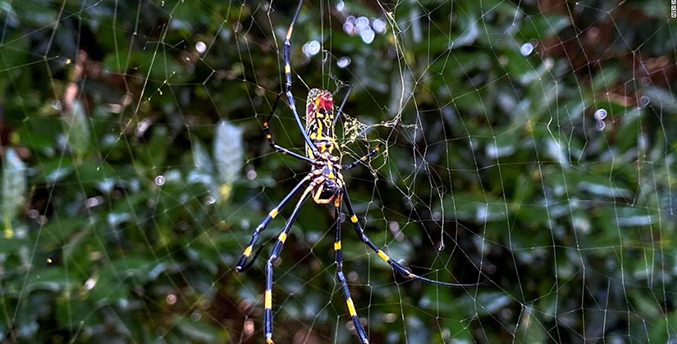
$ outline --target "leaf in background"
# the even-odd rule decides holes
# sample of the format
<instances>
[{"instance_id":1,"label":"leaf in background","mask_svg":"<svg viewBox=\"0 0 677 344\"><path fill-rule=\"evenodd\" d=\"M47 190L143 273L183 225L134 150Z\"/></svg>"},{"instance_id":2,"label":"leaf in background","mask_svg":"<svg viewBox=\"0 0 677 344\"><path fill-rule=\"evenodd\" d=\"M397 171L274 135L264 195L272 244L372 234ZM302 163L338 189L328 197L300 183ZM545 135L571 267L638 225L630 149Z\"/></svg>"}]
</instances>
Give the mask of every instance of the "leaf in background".
<instances>
[{"instance_id":1,"label":"leaf in background","mask_svg":"<svg viewBox=\"0 0 677 344\"><path fill-rule=\"evenodd\" d=\"M63 119L63 124L69 147L71 148L77 157L83 156L89 148L90 142L90 130L88 120L82 105L77 99L74 99L71 104L68 110L64 111Z\"/></svg>"},{"instance_id":2,"label":"leaf in background","mask_svg":"<svg viewBox=\"0 0 677 344\"><path fill-rule=\"evenodd\" d=\"M19 209L23 206L26 192L26 177L25 172L26 168L24 163L19 158L14 149L8 148L4 157L3 162L2 193L2 214L5 226L4 231L5 238L9 238L13 237L12 220L17 214Z\"/></svg>"},{"instance_id":3,"label":"leaf in background","mask_svg":"<svg viewBox=\"0 0 677 344\"><path fill-rule=\"evenodd\" d=\"M613 226L624 227L647 226L657 223L659 220L659 214L657 209L646 207L622 206L617 206L614 208L606 208L599 210L600 219L609 219Z\"/></svg>"},{"instance_id":4,"label":"leaf in background","mask_svg":"<svg viewBox=\"0 0 677 344\"><path fill-rule=\"evenodd\" d=\"M208 154L200 142L196 140L193 141L192 153L193 161L196 171L202 174L209 175L213 175L213 164Z\"/></svg>"},{"instance_id":5,"label":"leaf in background","mask_svg":"<svg viewBox=\"0 0 677 344\"><path fill-rule=\"evenodd\" d=\"M496 313L513 303L515 300L510 296L500 292L482 291L475 296L465 296L458 300L455 306L459 311L464 312L466 316L470 316L474 314L481 317Z\"/></svg>"},{"instance_id":6,"label":"leaf in background","mask_svg":"<svg viewBox=\"0 0 677 344\"><path fill-rule=\"evenodd\" d=\"M568 146L565 142L561 142L553 138L546 140L545 154L555 161L559 163L562 167L567 168L570 166L568 152L567 150Z\"/></svg>"},{"instance_id":7,"label":"leaf in background","mask_svg":"<svg viewBox=\"0 0 677 344\"><path fill-rule=\"evenodd\" d=\"M188 174L188 183L197 183L202 184L210 190L210 194L214 199L219 200L219 192L216 186L216 182L214 180L214 173L213 164L207 152L198 140L193 140L192 155L195 169Z\"/></svg>"},{"instance_id":8,"label":"leaf in background","mask_svg":"<svg viewBox=\"0 0 677 344\"><path fill-rule=\"evenodd\" d=\"M479 35L479 29L476 18L466 17L461 17L461 22L460 26L462 31L459 36L454 39L451 44L451 49L457 49L464 46L472 45L475 41Z\"/></svg>"},{"instance_id":9,"label":"leaf in background","mask_svg":"<svg viewBox=\"0 0 677 344\"><path fill-rule=\"evenodd\" d=\"M415 316L411 316L406 318L407 328L407 341L411 343L425 343L427 338L430 338L430 334L429 330L423 321L419 317Z\"/></svg>"},{"instance_id":10,"label":"leaf in background","mask_svg":"<svg viewBox=\"0 0 677 344\"><path fill-rule=\"evenodd\" d=\"M187 316L175 317L175 323L179 331L192 340L200 342L211 343L222 343L231 336L223 329L218 329L208 323L203 321L199 322L194 320Z\"/></svg>"},{"instance_id":11,"label":"leaf in background","mask_svg":"<svg viewBox=\"0 0 677 344\"><path fill-rule=\"evenodd\" d=\"M243 165L244 153L242 136L243 130L231 124L225 120L221 120L217 125L214 143L214 157L218 171L218 178L221 183L220 190L220 194L224 201L228 199L232 190L232 185L237 179L240 171Z\"/></svg>"},{"instance_id":12,"label":"leaf in background","mask_svg":"<svg viewBox=\"0 0 677 344\"><path fill-rule=\"evenodd\" d=\"M7 284L6 293L13 296L23 295L27 295L36 290L51 291L49 292L59 293L75 286L74 280L69 278L69 276L64 267L55 266L53 267L49 267L34 269L28 273L25 280L15 280Z\"/></svg>"},{"instance_id":13,"label":"leaf in background","mask_svg":"<svg viewBox=\"0 0 677 344\"><path fill-rule=\"evenodd\" d=\"M501 200L493 197L485 197L476 194L463 192L455 192L444 197L443 201L445 210L445 217L449 219L472 222L472 223L483 224L487 222L502 221L507 216L505 203Z\"/></svg>"},{"instance_id":14,"label":"leaf in background","mask_svg":"<svg viewBox=\"0 0 677 344\"><path fill-rule=\"evenodd\" d=\"M148 162L150 167L154 170L161 170L166 160L167 156L167 148L169 144L168 129L164 126L155 126L152 130L152 135L150 140L147 146L148 152L145 153L149 160Z\"/></svg>"},{"instance_id":15,"label":"leaf in background","mask_svg":"<svg viewBox=\"0 0 677 344\"><path fill-rule=\"evenodd\" d=\"M530 17L524 21L522 26L517 33L515 37L520 37L527 41L531 39L535 39L540 40L551 36L558 33L558 32L571 24L571 20L569 17L561 15L538 14Z\"/></svg>"},{"instance_id":16,"label":"leaf in background","mask_svg":"<svg viewBox=\"0 0 677 344\"><path fill-rule=\"evenodd\" d=\"M519 326L520 326L520 331L516 331L517 338L521 339L520 342L527 343L543 343L547 342L547 335L542 326L543 320L538 318L539 312L531 307L530 306L526 306L521 314Z\"/></svg>"},{"instance_id":17,"label":"leaf in background","mask_svg":"<svg viewBox=\"0 0 677 344\"><path fill-rule=\"evenodd\" d=\"M662 88L654 87L648 87L643 89L643 93L651 99L651 105L667 111L673 113L677 113L677 98L674 93L672 93Z\"/></svg>"}]
</instances>

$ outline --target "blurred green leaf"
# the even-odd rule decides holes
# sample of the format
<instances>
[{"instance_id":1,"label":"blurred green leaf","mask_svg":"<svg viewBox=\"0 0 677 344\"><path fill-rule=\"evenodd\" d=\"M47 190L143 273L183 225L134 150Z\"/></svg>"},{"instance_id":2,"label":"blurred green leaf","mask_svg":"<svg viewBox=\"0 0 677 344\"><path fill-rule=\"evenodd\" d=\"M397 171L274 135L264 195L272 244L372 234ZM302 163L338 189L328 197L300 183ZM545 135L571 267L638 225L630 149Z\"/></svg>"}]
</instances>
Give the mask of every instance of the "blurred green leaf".
<instances>
[{"instance_id":1,"label":"blurred green leaf","mask_svg":"<svg viewBox=\"0 0 677 344\"><path fill-rule=\"evenodd\" d=\"M455 39L452 38L451 48L456 49L463 47L463 46L472 45L477 37L479 36L479 32L478 21L474 18L464 16L460 18L461 23L459 26L462 31Z\"/></svg>"},{"instance_id":2,"label":"blurred green leaf","mask_svg":"<svg viewBox=\"0 0 677 344\"><path fill-rule=\"evenodd\" d=\"M222 120L217 123L213 151L219 178L218 178L221 183L220 192L222 199L227 200L230 196L233 185L241 172L244 158L243 137L243 130L233 125L226 120Z\"/></svg>"},{"instance_id":3,"label":"blurred green leaf","mask_svg":"<svg viewBox=\"0 0 677 344\"><path fill-rule=\"evenodd\" d=\"M204 185L209 191L211 196L216 200L220 200L220 194L215 177L214 165L208 153L199 141L194 140L192 150L193 164L194 162L195 169L191 171L187 178L190 183L195 183Z\"/></svg>"},{"instance_id":4,"label":"blurred green leaf","mask_svg":"<svg viewBox=\"0 0 677 344\"><path fill-rule=\"evenodd\" d=\"M19 283L10 284L8 288L8 294L16 296L23 293L27 295L35 291L47 291L55 293L60 293L66 291L74 286L74 281L69 279L68 275L63 267L52 266L54 267L42 267L33 269L27 276L24 284L24 280L16 281Z\"/></svg>"},{"instance_id":5,"label":"blurred green leaf","mask_svg":"<svg viewBox=\"0 0 677 344\"><path fill-rule=\"evenodd\" d=\"M446 215L449 219L454 219L476 223L484 223L504 220L508 215L506 212L506 204L502 200L489 196L485 197L476 194L463 192L455 192L444 197L443 201Z\"/></svg>"},{"instance_id":6,"label":"blurred green leaf","mask_svg":"<svg viewBox=\"0 0 677 344\"><path fill-rule=\"evenodd\" d=\"M643 89L644 94L650 99L651 105L663 110L665 110L671 113L677 113L677 97L674 93L659 87L647 87Z\"/></svg>"},{"instance_id":7,"label":"blurred green leaf","mask_svg":"<svg viewBox=\"0 0 677 344\"><path fill-rule=\"evenodd\" d=\"M527 18L520 28L517 35L527 41L534 39L541 40L549 37L552 35L557 33L564 28L572 24L569 17L561 15L545 14L537 14Z\"/></svg>"},{"instance_id":8,"label":"blurred green leaf","mask_svg":"<svg viewBox=\"0 0 677 344\"><path fill-rule=\"evenodd\" d=\"M14 232L12 223L19 211L24 205L27 187L26 171L26 167L19 157L14 149L10 148L5 151L5 154L2 160L3 164L2 175L2 213L4 225L4 229L3 234L5 238L10 238L14 236Z\"/></svg>"},{"instance_id":9,"label":"blurred green leaf","mask_svg":"<svg viewBox=\"0 0 677 344\"><path fill-rule=\"evenodd\" d=\"M204 343L222 343L225 341L230 339L230 337L226 331L218 329L205 322L200 322L192 320L189 316L184 316L182 317L176 317L174 321L179 331L192 340Z\"/></svg>"},{"instance_id":10,"label":"blurred green leaf","mask_svg":"<svg viewBox=\"0 0 677 344\"><path fill-rule=\"evenodd\" d=\"M84 109L80 101L74 98L67 110L63 110L63 122L64 132L67 138L68 144L75 154L76 158L80 158L86 154L90 148L90 134L89 122Z\"/></svg>"}]
</instances>

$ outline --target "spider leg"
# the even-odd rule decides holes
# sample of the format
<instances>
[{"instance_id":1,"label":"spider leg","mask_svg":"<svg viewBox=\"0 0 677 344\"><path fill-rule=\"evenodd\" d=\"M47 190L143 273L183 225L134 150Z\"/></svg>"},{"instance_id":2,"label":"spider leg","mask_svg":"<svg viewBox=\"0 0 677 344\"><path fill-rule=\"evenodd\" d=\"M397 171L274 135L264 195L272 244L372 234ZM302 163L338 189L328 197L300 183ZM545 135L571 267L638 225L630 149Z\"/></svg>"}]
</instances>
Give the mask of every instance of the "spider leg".
<instances>
[{"instance_id":1,"label":"spider leg","mask_svg":"<svg viewBox=\"0 0 677 344\"><path fill-rule=\"evenodd\" d=\"M378 145L368 153L360 158L348 164L344 165L341 166L341 169L345 170L349 170L355 167L359 164L366 161L372 156L376 154L379 150L379 146Z\"/></svg>"},{"instance_id":2,"label":"spider leg","mask_svg":"<svg viewBox=\"0 0 677 344\"><path fill-rule=\"evenodd\" d=\"M348 98L352 89L352 85L349 85L348 89L345 94L342 102L337 112L337 114L333 121L334 127L341 116L343 112L344 105L345 105Z\"/></svg>"},{"instance_id":3,"label":"spider leg","mask_svg":"<svg viewBox=\"0 0 677 344\"><path fill-rule=\"evenodd\" d=\"M273 326L272 319L272 296L273 274L273 264L279 255L283 247L285 241L302 205L306 201L312 190L313 186L312 184L307 187L297 203L277 241L274 245L266 264L266 288L264 298L264 305L265 309L264 314L264 335L267 344L273 344L272 333Z\"/></svg>"},{"instance_id":4,"label":"spider leg","mask_svg":"<svg viewBox=\"0 0 677 344\"><path fill-rule=\"evenodd\" d=\"M282 93L277 96L271 111L266 120L263 124L263 129L269 144L276 151L310 163L313 164L313 160L305 156L291 151L275 143L275 142L270 131L269 122L270 124L271 119L274 114L281 97Z\"/></svg>"},{"instance_id":5,"label":"spider leg","mask_svg":"<svg viewBox=\"0 0 677 344\"><path fill-rule=\"evenodd\" d=\"M300 0L297 8L285 38L283 49L285 77L286 81L285 86L285 92L288 102L289 107L293 113L298 126L306 143L315 157L319 156L319 153L315 145L311 140L306 131L297 111L294 98L291 89L292 85L291 62L291 44L290 40L293 32L294 26L302 7L303 0Z\"/></svg>"},{"instance_id":6,"label":"spider leg","mask_svg":"<svg viewBox=\"0 0 677 344\"><path fill-rule=\"evenodd\" d=\"M341 226L342 222L341 219L340 202L336 209L336 237L334 245L337 278L341 285L346 301L347 306L357 334L361 343L368 343L367 335L361 324L351 297L348 285L345 277L343 271L342 245L341 242Z\"/></svg>"},{"instance_id":7,"label":"spider leg","mask_svg":"<svg viewBox=\"0 0 677 344\"><path fill-rule=\"evenodd\" d=\"M375 252L387 263L388 263L395 272L407 278L421 280L429 283L453 287L472 287L481 285L482 283L465 284L445 282L431 279L415 274L396 261L391 258L371 241L367 236L360 224L351 204L346 188L344 186L343 193L345 202L351 221L360 240Z\"/></svg>"},{"instance_id":8,"label":"spider leg","mask_svg":"<svg viewBox=\"0 0 677 344\"><path fill-rule=\"evenodd\" d=\"M251 238L249 245L245 249L242 256L234 268L239 272L244 270L244 265L251 254L254 246L258 240L261 232L266 229L267 225L277 216L279 212L310 178L310 174L301 180L279 203L276 207L272 209L256 228Z\"/></svg>"}]
</instances>

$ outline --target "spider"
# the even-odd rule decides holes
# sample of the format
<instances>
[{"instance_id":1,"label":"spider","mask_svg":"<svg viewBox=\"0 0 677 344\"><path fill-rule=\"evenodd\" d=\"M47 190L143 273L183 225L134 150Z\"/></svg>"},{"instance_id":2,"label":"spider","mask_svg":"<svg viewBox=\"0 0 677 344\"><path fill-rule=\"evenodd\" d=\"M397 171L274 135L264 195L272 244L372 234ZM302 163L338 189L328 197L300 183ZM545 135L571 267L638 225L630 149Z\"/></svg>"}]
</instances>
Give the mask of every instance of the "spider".
<instances>
[{"instance_id":1,"label":"spider","mask_svg":"<svg viewBox=\"0 0 677 344\"><path fill-rule=\"evenodd\" d=\"M235 267L238 272L246 270L251 264L245 265L261 233L293 196L301 190L304 184L308 183L273 247L265 266L266 286L264 297L264 337L267 344L273 344L272 299L273 273L273 264L278 257L301 207L310 196L316 204L332 204L335 212L336 223L334 248L337 278L342 288L349 313L357 335L361 343L368 343L367 335L358 317L343 270L341 235L341 203L345 203L350 220L360 240L391 266L395 272L409 279L415 279L440 285L456 287L476 286L478 284L467 284L451 283L434 280L415 274L390 257L370 240L361 226L353 209L341 171L351 169L366 161L380 150L378 145L367 154L349 164L341 165L340 156L333 154L337 145L334 131L335 125L341 115L343 106L350 92L350 87L335 117L333 95L328 91L314 88L309 91L306 102L306 123L304 127L297 112L294 97L291 90L292 84L291 63L291 39L295 23L302 7L304 0L300 0L286 35L283 48L285 79L285 93L289 107L293 114L306 144L306 155L301 155L276 144L270 132L269 123L275 111L282 94L278 95L270 113L262 126L269 144L274 150L309 163L312 169L269 213L256 228L249 243Z\"/></svg>"}]
</instances>

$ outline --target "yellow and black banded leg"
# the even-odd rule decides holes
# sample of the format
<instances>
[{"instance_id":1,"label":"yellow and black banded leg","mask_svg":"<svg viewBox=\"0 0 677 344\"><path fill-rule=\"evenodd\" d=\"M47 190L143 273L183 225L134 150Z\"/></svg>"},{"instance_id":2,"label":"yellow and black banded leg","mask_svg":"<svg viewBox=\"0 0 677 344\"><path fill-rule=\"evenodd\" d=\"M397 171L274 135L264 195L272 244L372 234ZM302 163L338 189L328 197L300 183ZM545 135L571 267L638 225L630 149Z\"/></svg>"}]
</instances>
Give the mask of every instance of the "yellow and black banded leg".
<instances>
[{"instance_id":1,"label":"yellow and black banded leg","mask_svg":"<svg viewBox=\"0 0 677 344\"><path fill-rule=\"evenodd\" d=\"M291 56L291 38L295 24L302 7L303 0L300 0L297 8L285 38L283 49L284 62L285 80L285 94L287 98L289 108L292 110L297 124L307 145L311 150L314 156L316 157L320 155L316 147L311 140L306 131L297 111L294 98L292 92Z\"/></svg>"},{"instance_id":2,"label":"yellow and black banded leg","mask_svg":"<svg viewBox=\"0 0 677 344\"><path fill-rule=\"evenodd\" d=\"M239 260L235 267L238 272L243 270L247 260L251 254L254 246L258 240L261 232L266 229L267 225L277 216L279 212L288 202L301 188L309 179L310 175L305 177L282 199L276 207L272 209L256 228L247 247L245 249L242 256Z\"/></svg>"},{"instance_id":3,"label":"yellow and black banded leg","mask_svg":"<svg viewBox=\"0 0 677 344\"><path fill-rule=\"evenodd\" d=\"M347 307L354 325L357 335L361 343L368 343L367 335L361 324L351 297L349 289L343 270L342 246L341 241L341 223L342 225L341 217L340 204L336 209L336 236L334 244L335 257L337 278L341 285L346 301Z\"/></svg>"},{"instance_id":4,"label":"yellow and black banded leg","mask_svg":"<svg viewBox=\"0 0 677 344\"><path fill-rule=\"evenodd\" d=\"M270 131L270 122L274 114L281 97L282 93L277 96L271 111L266 120L263 124L263 129L267 140L269 145L276 151L313 164L313 160L306 156L296 153L277 144L276 144Z\"/></svg>"},{"instance_id":5,"label":"yellow and black banded leg","mask_svg":"<svg viewBox=\"0 0 677 344\"><path fill-rule=\"evenodd\" d=\"M308 186L297 203L288 220L283 230L274 245L266 264L266 288L264 296L264 336L266 344L270 344L274 343L272 338L273 334L272 331L273 327L272 316L273 318L272 307L272 296L273 274L273 265L282 250L285 241L302 205L307 199L313 186Z\"/></svg>"},{"instance_id":6,"label":"yellow and black banded leg","mask_svg":"<svg viewBox=\"0 0 677 344\"><path fill-rule=\"evenodd\" d=\"M353 225L357 234L361 241L378 254L380 258L390 265L395 272L406 278L419 280L435 284L453 287L473 287L481 285L482 283L465 284L445 282L431 279L415 274L396 261L391 258L383 251L374 244L367 236L360 224L351 204L346 188L344 186L343 195L347 210L350 217L350 221Z\"/></svg>"},{"instance_id":7,"label":"yellow and black banded leg","mask_svg":"<svg viewBox=\"0 0 677 344\"><path fill-rule=\"evenodd\" d=\"M341 166L341 169L345 170L349 170L355 167L359 164L363 162L365 162L371 157L377 153L379 152L379 147L378 145L368 153L360 158L348 164L344 165Z\"/></svg>"}]
</instances>

